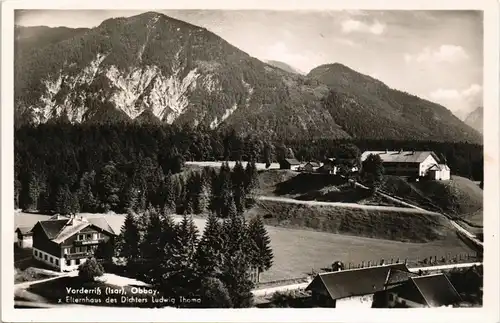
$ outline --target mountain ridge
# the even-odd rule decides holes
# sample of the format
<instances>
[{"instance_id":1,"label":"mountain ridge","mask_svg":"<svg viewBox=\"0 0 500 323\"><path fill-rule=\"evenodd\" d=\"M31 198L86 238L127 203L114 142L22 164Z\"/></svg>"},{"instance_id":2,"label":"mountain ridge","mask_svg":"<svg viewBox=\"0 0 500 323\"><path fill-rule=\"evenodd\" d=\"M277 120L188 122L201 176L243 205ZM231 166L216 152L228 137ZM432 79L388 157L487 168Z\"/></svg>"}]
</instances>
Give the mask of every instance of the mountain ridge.
<instances>
[{"instance_id":1,"label":"mountain ridge","mask_svg":"<svg viewBox=\"0 0 500 323\"><path fill-rule=\"evenodd\" d=\"M133 120L147 111L145 121L153 116L164 123L195 126L202 125L214 129L234 128L242 134L255 134L283 138L311 137L348 138L364 135L362 129L371 128L370 121L373 117L370 104L374 103L387 113L400 112L382 98L366 100L378 91L390 97L386 84L361 74L341 64L329 66L330 72L319 73L320 65L305 76L287 72L252 57L205 28L193 25L158 13L150 12L131 17L107 19L95 28L76 31L37 48L19 38L15 63L15 81L16 123L44 123L51 119L66 116L69 122L111 122L103 111L117 110L122 118ZM438 116L447 120L436 121L435 127L428 129L422 125L426 120L413 119L398 126L399 119L390 118L392 128L378 130L369 138L409 138L480 142L480 136L458 125L441 111ZM355 105L359 120L353 121L349 114L341 111ZM421 109L424 101L416 97L403 97L416 101L411 106ZM453 129L448 132L436 130L451 124ZM425 118L434 117L428 113Z\"/></svg>"},{"instance_id":2,"label":"mountain ridge","mask_svg":"<svg viewBox=\"0 0 500 323\"><path fill-rule=\"evenodd\" d=\"M478 132L483 133L483 122L484 124L483 117L484 110L482 105L481 107L478 107L468 114L464 121L466 124L473 128L477 130Z\"/></svg>"}]
</instances>

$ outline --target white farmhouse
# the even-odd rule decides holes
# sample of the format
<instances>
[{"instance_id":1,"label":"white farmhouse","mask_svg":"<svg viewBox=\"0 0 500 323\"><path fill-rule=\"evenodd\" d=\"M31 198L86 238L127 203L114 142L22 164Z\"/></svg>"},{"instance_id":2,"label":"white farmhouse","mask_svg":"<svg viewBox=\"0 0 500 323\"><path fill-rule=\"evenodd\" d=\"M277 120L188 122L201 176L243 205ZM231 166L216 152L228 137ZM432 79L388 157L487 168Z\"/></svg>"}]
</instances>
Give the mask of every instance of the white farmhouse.
<instances>
[{"instance_id":1,"label":"white farmhouse","mask_svg":"<svg viewBox=\"0 0 500 323\"><path fill-rule=\"evenodd\" d=\"M365 151L361 156L361 162L365 161L369 155L378 155L382 160L385 172L388 175L403 176L413 178L429 177L429 178L437 180L446 180L450 179L450 170L448 166L444 164L440 164L440 160L434 152L430 151L389 151Z\"/></svg>"}]
</instances>

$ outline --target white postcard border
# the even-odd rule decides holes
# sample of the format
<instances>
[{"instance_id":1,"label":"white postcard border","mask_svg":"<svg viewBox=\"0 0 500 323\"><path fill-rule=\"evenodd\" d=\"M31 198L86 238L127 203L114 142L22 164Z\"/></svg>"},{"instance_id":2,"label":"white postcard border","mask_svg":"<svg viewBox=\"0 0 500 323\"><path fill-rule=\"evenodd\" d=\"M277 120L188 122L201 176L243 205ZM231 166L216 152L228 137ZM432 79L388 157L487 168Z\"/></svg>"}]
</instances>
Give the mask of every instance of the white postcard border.
<instances>
[{"instance_id":1,"label":"white postcard border","mask_svg":"<svg viewBox=\"0 0 500 323\"><path fill-rule=\"evenodd\" d=\"M24 1L5 1L2 5L2 52L1 79L2 93L1 126L2 159L1 165L2 247L2 321L11 322L161 322L165 321L188 322L200 321L215 322L231 322L235 321L250 322L300 322L307 321L326 322L331 321L354 322L412 322L433 321L469 322L478 320L488 322L498 322L499 282L499 175L498 132L499 116L498 112L499 92L499 27L498 2L491 0L439 0L400 1L394 0L356 0L347 2L323 0L303 1L256 0L241 2L221 0L210 1L190 0L181 2L144 0L140 1L39 1L28 0ZM11 242L14 236L13 225L13 125L13 38L15 9L115 9L126 10L185 9L235 9L310 10L339 10L343 9L384 10L396 9L407 10L484 10L484 124L484 215L484 239L485 245L484 260L484 306L480 309L461 309L385 310L347 311L336 309L286 309L190 310L170 309L152 310L105 308L80 310L76 309L13 309L13 251Z\"/></svg>"}]
</instances>

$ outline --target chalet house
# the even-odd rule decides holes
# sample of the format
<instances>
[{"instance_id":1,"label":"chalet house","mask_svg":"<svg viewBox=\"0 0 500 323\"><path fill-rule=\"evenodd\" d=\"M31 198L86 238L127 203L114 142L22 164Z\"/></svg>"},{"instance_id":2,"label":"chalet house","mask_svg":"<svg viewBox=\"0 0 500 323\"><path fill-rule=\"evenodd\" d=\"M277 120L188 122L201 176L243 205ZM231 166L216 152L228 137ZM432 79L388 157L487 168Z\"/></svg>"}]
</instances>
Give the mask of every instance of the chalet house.
<instances>
[{"instance_id":1,"label":"chalet house","mask_svg":"<svg viewBox=\"0 0 500 323\"><path fill-rule=\"evenodd\" d=\"M448 278L443 273L416 277L411 277L404 283L390 290L386 291L387 299L387 308L416 308L435 307L452 306L460 303L462 300L460 296Z\"/></svg>"},{"instance_id":2,"label":"chalet house","mask_svg":"<svg viewBox=\"0 0 500 323\"><path fill-rule=\"evenodd\" d=\"M306 289L312 292L312 300L315 305L319 307L324 307L343 308L350 307L371 308L374 301L374 294L397 285L406 280L408 276L415 275L411 273L405 264L393 264L357 269L343 270L325 273L321 273L316 276Z\"/></svg>"},{"instance_id":3,"label":"chalet house","mask_svg":"<svg viewBox=\"0 0 500 323\"><path fill-rule=\"evenodd\" d=\"M31 230L33 234L33 255L35 259L41 261L59 271L69 271L74 270L91 255L98 245L114 238L116 234L104 218L86 218L73 216L71 217L60 217L56 216L47 220L39 221Z\"/></svg>"},{"instance_id":4,"label":"chalet house","mask_svg":"<svg viewBox=\"0 0 500 323\"><path fill-rule=\"evenodd\" d=\"M365 151L361 156L361 162L365 161L371 154L380 156L383 162L384 170L387 175L391 175L402 176L412 178L419 178L429 176L429 172L432 167L436 166L440 168L438 174L434 173L434 180L437 176L440 179L450 178L450 171L448 167L439 163L439 159L435 153L431 151L389 151Z\"/></svg>"},{"instance_id":5,"label":"chalet house","mask_svg":"<svg viewBox=\"0 0 500 323\"><path fill-rule=\"evenodd\" d=\"M31 231L31 227L19 227L15 230L17 237L17 243L20 248L31 248L33 243L33 235Z\"/></svg>"},{"instance_id":6,"label":"chalet house","mask_svg":"<svg viewBox=\"0 0 500 323\"><path fill-rule=\"evenodd\" d=\"M301 163L296 159L285 159L281 161L280 162L280 169L288 169L297 171L300 169Z\"/></svg>"},{"instance_id":7,"label":"chalet house","mask_svg":"<svg viewBox=\"0 0 500 323\"><path fill-rule=\"evenodd\" d=\"M322 165L320 163L316 162L309 162L304 165L304 171L307 172L314 172L318 170Z\"/></svg>"}]
</instances>

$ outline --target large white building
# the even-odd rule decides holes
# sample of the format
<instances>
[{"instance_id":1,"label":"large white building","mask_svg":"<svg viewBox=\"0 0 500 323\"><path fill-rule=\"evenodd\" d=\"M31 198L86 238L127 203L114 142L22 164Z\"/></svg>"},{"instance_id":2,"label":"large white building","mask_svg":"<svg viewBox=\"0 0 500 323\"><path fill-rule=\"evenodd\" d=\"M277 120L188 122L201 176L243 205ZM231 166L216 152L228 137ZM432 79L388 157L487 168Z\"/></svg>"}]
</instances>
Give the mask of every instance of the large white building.
<instances>
[{"instance_id":1,"label":"large white building","mask_svg":"<svg viewBox=\"0 0 500 323\"><path fill-rule=\"evenodd\" d=\"M365 151L361 156L361 162L365 161L369 155L379 155L382 161L384 168L386 174L391 175L404 176L416 178L423 177L428 177L437 180L446 180L450 179L450 170L448 166L440 163L440 160L434 152L430 151L389 151Z\"/></svg>"}]
</instances>

